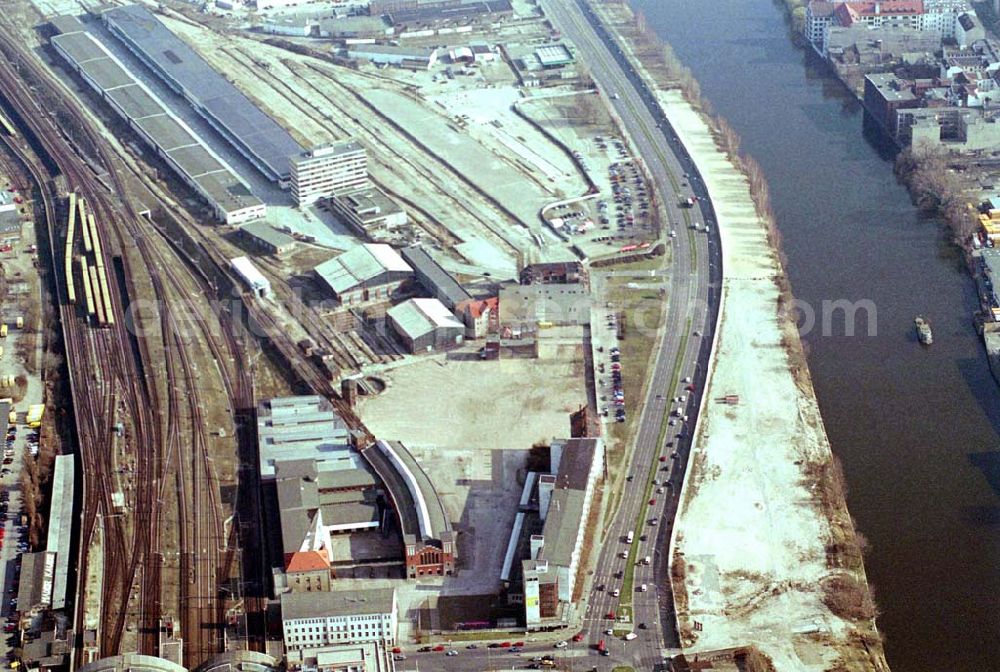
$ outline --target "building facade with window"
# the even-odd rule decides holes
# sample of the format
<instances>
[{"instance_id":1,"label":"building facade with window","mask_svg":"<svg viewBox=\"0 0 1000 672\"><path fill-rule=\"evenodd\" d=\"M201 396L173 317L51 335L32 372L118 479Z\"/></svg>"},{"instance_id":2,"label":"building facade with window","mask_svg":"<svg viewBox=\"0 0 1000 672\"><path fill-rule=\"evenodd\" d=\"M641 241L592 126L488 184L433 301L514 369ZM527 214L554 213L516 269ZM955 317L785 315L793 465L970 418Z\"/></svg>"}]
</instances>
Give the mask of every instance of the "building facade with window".
<instances>
[{"instance_id":1,"label":"building facade with window","mask_svg":"<svg viewBox=\"0 0 1000 672\"><path fill-rule=\"evenodd\" d=\"M286 651L301 651L341 644L355 644L369 642L381 642L391 646L395 643L397 624L397 604L395 588L328 592L286 593L281 596L282 626Z\"/></svg>"}]
</instances>

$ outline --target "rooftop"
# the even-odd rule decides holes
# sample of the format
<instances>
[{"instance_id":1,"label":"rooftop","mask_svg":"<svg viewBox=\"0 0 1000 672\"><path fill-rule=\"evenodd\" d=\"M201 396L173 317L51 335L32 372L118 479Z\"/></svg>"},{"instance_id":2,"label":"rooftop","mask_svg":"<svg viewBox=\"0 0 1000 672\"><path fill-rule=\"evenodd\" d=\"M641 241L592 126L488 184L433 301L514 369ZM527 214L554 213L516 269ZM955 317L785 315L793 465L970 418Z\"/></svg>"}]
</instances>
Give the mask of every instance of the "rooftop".
<instances>
[{"instance_id":1,"label":"rooftop","mask_svg":"<svg viewBox=\"0 0 1000 672\"><path fill-rule=\"evenodd\" d=\"M398 305L387 311L387 315L392 318L395 324L413 340L440 328L453 328L464 329L464 325L453 315L440 300L432 298L415 298Z\"/></svg>"},{"instance_id":2,"label":"rooftop","mask_svg":"<svg viewBox=\"0 0 1000 672\"><path fill-rule=\"evenodd\" d=\"M364 454L379 476L385 482L401 520L402 534L420 539L438 539L451 534L451 525L444 510L441 500L430 479L403 444L399 442L388 442L380 440L375 446L368 449Z\"/></svg>"},{"instance_id":3,"label":"rooftop","mask_svg":"<svg viewBox=\"0 0 1000 672\"><path fill-rule=\"evenodd\" d=\"M70 15L59 15L49 19L49 23L58 34L65 34L83 31L84 27L82 23L76 16Z\"/></svg>"},{"instance_id":4,"label":"rooftop","mask_svg":"<svg viewBox=\"0 0 1000 672\"><path fill-rule=\"evenodd\" d=\"M386 194L374 186L367 186L353 191L345 192L334 197L341 206L349 210L362 220L380 218L399 212L403 209Z\"/></svg>"},{"instance_id":5,"label":"rooftop","mask_svg":"<svg viewBox=\"0 0 1000 672\"><path fill-rule=\"evenodd\" d=\"M913 92L908 82L899 79L891 73L878 73L865 76L870 81L888 101L907 101L916 100L917 96Z\"/></svg>"},{"instance_id":6,"label":"rooftop","mask_svg":"<svg viewBox=\"0 0 1000 672\"><path fill-rule=\"evenodd\" d=\"M591 298L589 291L584 285L578 284L536 284L505 287L500 290L499 301L500 320L502 324L534 324L540 322L548 322L556 324L585 324L589 322Z\"/></svg>"},{"instance_id":7,"label":"rooftop","mask_svg":"<svg viewBox=\"0 0 1000 672\"><path fill-rule=\"evenodd\" d=\"M295 243L295 239L283 232L279 231L265 221L256 221L248 223L241 227L241 231L248 235L261 240L274 247L280 249Z\"/></svg>"},{"instance_id":8,"label":"rooftop","mask_svg":"<svg viewBox=\"0 0 1000 672\"><path fill-rule=\"evenodd\" d=\"M74 519L73 505L74 497L74 454L56 455L52 485L51 507L49 517L49 526L46 544L47 551L56 553L52 593L52 609L60 609L65 607L67 596L67 583L71 563L75 568L75 560L70 551L71 532Z\"/></svg>"},{"instance_id":9,"label":"rooftop","mask_svg":"<svg viewBox=\"0 0 1000 672\"><path fill-rule=\"evenodd\" d=\"M318 145L289 157L289 161L293 164L297 164L319 158L335 157L364 151L364 147L354 139Z\"/></svg>"},{"instance_id":10,"label":"rooftop","mask_svg":"<svg viewBox=\"0 0 1000 672\"><path fill-rule=\"evenodd\" d=\"M413 268L420 279L425 279L434 286L425 288L437 295L446 297L452 306L471 298L469 294L455 278L438 264L422 246L412 246L402 249L402 256Z\"/></svg>"},{"instance_id":11,"label":"rooftop","mask_svg":"<svg viewBox=\"0 0 1000 672\"><path fill-rule=\"evenodd\" d=\"M258 444L262 479L275 478L275 464L279 461L302 459L324 460L331 459L349 459L349 432L344 422L334 411L329 401L317 395L279 398L262 401L258 408Z\"/></svg>"},{"instance_id":12,"label":"rooftop","mask_svg":"<svg viewBox=\"0 0 1000 672\"><path fill-rule=\"evenodd\" d=\"M572 559L572 554L576 547L576 542L586 513L583 509L584 499L584 492L580 490L558 489L552 492L550 503L543 529L544 545L540 558L558 566L570 566Z\"/></svg>"},{"instance_id":13,"label":"rooftop","mask_svg":"<svg viewBox=\"0 0 1000 672\"><path fill-rule=\"evenodd\" d=\"M288 157L302 150L291 135L261 110L184 42L158 20L156 16L142 5L127 5L106 10L103 15L116 34L137 49L167 77L179 86L194 103L221 124L267 167L273 179L289 175Z\"/></svg>"},{"instance_id":14,"label":"rooftop","mask_svg":"<svg viewBox=\"0 0 1000 672\"><path fill-rule=\"evenodd\" d=\"M560 447L559 454L556 488L585 490L601 440L600 438L572 438L572 439L553 441L552 448Z\"/></svg>"},{"instance_id":15,"label":"rooftop","mask_svg":"<svg viewBox=\"0 0 1000 672\"><path fill-rule=\"evenodd\" d=\"M391 588L373 589L364 590L330 591L303 593L285 593L281 595L282 620L293 620L344 616L386 614L392 613L395 607L395 589Z\"/></svg>"},{"instance_id":16,"label":"rooftop","mask_svg":"<svg viewBox=\"0 0 1000 672\"><path fill-rule=\"evenodd\" d=\"M562 44L551 44L539 47L535 50L535 54L542 66L545 67L568 64L573 62L574 58L572 54L566 46Z\"/></svg>"},{"instance_id":17,"label":"rooftop","mask_svg":"<svg viewBox=\"0 0 1000 672\"><path fill-rule=\"evenodd\" d=\"M178 664L159 657L129 653L121 655L100 659L79 667L77 672L187 672L186 668Z\"/></svg>"},{"instance_id":18,"label":"rooftop","mask_svg":"<svg viewBox=\"0 0 1000 672\"><path fill-rule=\"evenodd\" d=\"M362 285L387 272L411 273L412 269L393 248L386 244L376 243L370 243L357 246L317 266L314 270L334 292L340 293Z\"/></svg>"}]
</instances>

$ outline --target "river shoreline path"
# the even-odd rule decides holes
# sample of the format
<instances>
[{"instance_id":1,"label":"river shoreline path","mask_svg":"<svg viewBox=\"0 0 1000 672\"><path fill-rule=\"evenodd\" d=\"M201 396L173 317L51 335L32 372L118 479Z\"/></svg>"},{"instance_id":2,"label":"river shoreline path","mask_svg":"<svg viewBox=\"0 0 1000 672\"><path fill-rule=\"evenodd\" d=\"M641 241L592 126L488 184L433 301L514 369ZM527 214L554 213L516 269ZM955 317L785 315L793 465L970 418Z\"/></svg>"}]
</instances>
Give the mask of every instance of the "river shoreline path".
<instances>
[{"instance_id":1,"label":"river shoreline path","mask_svg":"<svg viewBox=\"0 0 1000 672\"><path fill-rule=\"evenodd\" d=\"M860 554L846 562L839 545L856 543L829 441L820 414L798 332L778 307L790 299L777 247L769 234L772 224L758 214L746 175L718 145L707 118L686 101L679 89L657 92L667 117L695 163L711 197L722 242L723 272L720 321L710 365L711 371L671 541L671 570L682 651L689 656L735 647L754 645L773 660L776 670L889 670L870 613L874 613ZM718 403L736 394L739 404ZM605 5L606 19L616 11Z\"/></svg>"}]
</instances>

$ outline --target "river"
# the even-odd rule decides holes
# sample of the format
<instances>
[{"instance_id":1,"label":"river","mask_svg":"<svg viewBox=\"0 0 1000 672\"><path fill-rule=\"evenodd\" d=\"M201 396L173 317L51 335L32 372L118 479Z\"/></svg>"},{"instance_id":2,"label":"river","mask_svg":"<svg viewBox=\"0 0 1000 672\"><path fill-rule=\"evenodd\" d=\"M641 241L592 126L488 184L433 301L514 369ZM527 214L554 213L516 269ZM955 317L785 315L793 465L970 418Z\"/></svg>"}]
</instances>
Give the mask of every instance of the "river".
<instances>
[{"instance_id":1,"label":"river","mask_svg":"<svg viewBox=\"0 0 1000 672\"><path fill-rule=\"evenodd\" d=\"M716 111L726 117L767 174L795 295L816 313L816 327L803 334L817 395L834 451L842 461L849 485L848 506L872 546L865 564L880 607L888 660L896 672L1000 670L1000 389L989 373L984 351L970 320L976 305L975 286L937 222L920 215L894 177L887 150L862 134L862 108L815 55L793 45L781 7L766 0L720 0L709 4L680 0L632 0L693 73ZM872 302L867 325L862 302L852 337L842 313L834 314L829 331L822 328L823 301ZM927 349L917 344L912 319L922 313L933 322L935 343Z\"/></svg>"}]
</instances>

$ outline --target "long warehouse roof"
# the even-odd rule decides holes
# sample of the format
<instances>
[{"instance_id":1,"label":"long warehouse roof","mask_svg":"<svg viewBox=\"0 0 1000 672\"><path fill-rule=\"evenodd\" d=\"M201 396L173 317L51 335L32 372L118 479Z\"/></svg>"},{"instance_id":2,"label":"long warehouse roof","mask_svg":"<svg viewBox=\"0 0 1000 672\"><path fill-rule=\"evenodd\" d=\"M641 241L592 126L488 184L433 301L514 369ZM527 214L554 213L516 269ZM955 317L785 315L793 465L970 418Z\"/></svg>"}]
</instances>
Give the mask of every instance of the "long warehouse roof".
<instances>
[{"instance_id":1,"label":"long warehouse roof","mask_svg":"<svg viewBox=\"0 0 1000 672\"><path fill-rule=\"evenodd\" d=\"M100 87L110 103L129 119L133 126L143 132L177 168L185 172L190 181L198 184L203 196L210 195L215 204L227 212L258 206L263 202L252 194L240 178L209 149L205 144L183 121L176 117L103 46L91 34L82 31L66 32L51 38L52 43L63 57L81 72L82 76ZM191 161L193 148L200 149L196 163ZM102 82L112 82L112 88L102 88ZM64 29L71 23L65 20L60 27Z\"/></svg>"},{"instance_id":2,"label":"long warehouse roof","mask_svg":"<svg viewBox=\"0 0 1000 672\"><path fill-rule=\"evenodd\" d=\"M107 10L104 15L115 34L123 39L159 69L157 73L179 88L198 111L210 117L223 127L272 173L271 179L284 178L290 174L289 157L301 152L302 148L289 133L265 113L160 21L146 7L139 5L128 5Z\"/></svg>"}]
</instances>

